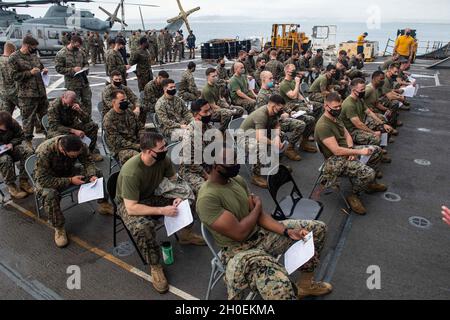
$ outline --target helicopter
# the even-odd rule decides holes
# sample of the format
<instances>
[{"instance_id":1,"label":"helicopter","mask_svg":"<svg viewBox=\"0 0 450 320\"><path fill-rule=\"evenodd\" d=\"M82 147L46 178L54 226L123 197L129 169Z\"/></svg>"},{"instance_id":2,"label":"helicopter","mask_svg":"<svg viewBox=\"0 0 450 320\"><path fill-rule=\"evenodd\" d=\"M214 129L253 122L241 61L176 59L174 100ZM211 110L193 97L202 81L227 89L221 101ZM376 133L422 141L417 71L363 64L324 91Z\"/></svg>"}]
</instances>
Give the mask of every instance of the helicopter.
<instances>
[{"instance_id":1,"label":"helicopter","mask_svg":"<svg viewBox=\"0 0 450 320\"><path fill-rule=\"evenodd\" d=\"M29 19L32 19L32 16L25 14L18 14L15 9L10 10L6 10L10 8L20 7L24 6L20 3L16 2L4 2L0 0L0 29L6 29L10 24L14 23L19 22L19 23Z\"/></svg>"}]
</instances>

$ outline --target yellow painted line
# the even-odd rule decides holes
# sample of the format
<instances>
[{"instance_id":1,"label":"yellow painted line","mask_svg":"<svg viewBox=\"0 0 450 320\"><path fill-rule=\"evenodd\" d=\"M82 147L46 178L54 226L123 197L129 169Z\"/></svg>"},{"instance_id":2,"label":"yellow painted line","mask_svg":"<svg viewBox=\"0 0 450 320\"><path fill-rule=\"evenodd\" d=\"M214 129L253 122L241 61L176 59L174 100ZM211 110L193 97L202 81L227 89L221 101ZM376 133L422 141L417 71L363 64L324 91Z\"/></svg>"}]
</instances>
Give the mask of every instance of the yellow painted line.
<instances>
[{"instance_id":1,"label":"yellow painted line","mask_svg":"<svg viewBox=\"0 0 450 320\"><path fill-rule=\"evenodd\" d=\"M152 282L152 276L139 269L108 253L98 248L91 245L87 242L76 236L70 236L70 240L72 241L81 247L105 259L123 269L149 282ZM50 228L53 228L46 221L38 218L36 214L22 207L16 203L12 201L8 201L4 206L8 205L16 209L27 216L44 225ZM169 286L169 290L172 294L176 295L185 300L199 300L199 299L182 290L170 285Z\"/></svg>"}]
</instances>

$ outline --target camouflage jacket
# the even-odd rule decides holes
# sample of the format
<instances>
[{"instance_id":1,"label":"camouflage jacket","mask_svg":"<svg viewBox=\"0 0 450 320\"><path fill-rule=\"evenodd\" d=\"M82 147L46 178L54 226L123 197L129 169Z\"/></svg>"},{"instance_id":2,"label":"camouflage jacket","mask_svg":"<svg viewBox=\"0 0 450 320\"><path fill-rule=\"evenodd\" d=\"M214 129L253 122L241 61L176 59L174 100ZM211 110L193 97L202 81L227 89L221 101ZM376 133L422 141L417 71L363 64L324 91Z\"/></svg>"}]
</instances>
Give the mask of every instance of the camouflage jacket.
<instances>
[{"instance_id":1,"label":"camouflage jacket","mask_svg":"<svg viewBox=\"0 0 450 320\"><path fill-rule=\"evenodd\" d=\"M265 71L269 71L272 73L273 77L276 82L281 82L284 76L284 64L277 60L271 60L266 64Z\"/></svg>"},{"instance_id":2,"label":"camouflage jacket","mask_svg":"<svg viewBox=\"0 0 450 320\"><path fill-rule=\"evenodd\" d=\"M74 128L75 125L81 123L87 123L91 121L91 119L87 113L81 112L81 113L72 109L72 107L67 106L63 105L61 97L51 101L48 111L49 131L49 135L52 136L68 134L70 133L70 129Z\"/></svg>"},{"instance_id":3,"label":"camouflage jacket","mask_svg":"<svg viewBox=\"0 0 450 320\"><path fill-rule=\"evenodd\" d=\"M174 129L180 128L182 125L186 125L190 123L193 119L192 113L188 109L182 99L176 96L171 99L167 98L163 95L157 102L155 106L155 111L157 115L163 131L166 134L170 132Z\"/></svg>"},{"instance_id":4,"label":"camouflage jacket","mask_svg":"<svg viewBox=\"0 0 450 320\"><path fill-rule=\"evenodd\" d=\"M73 159L68 157L61 153L58 147L61 136L58 136L51 139L44 141L36 150L37 159L34 174L35 179L38 189L43 188L61 189L68 188L71 184L69 178L75 174L75 164L79 162L83 167L88 177L96 175L96 168L90 157L88 147L84 144L82 144L82 150L79 156Z\"/></svg>"},{"instance_id":5,"label":"camouflage jacket","mask_svg":"<svg viewBox=\"0 0 450 320\"><path fill-rule=\"evenodd\" d=\"M193 73L191 71L187 70L185 71L184 71L181 77L179 88L180 95L181 95L185 93L197 94L198 90L197 86L195 82Z\"/></svg>"},{"instance_id":6,"label":"camouflage jacket","mask_svg":"<svg viewBox=\"0 0 450 320\"><path fill-rule=\"evenodd\" d=\"M167 50L171 49L172 47L173 41L173 37L171 33L170 32L166 32L164 35L164 43Z\"/></svg>"},{"instance_id":7,"label":"camouflage jacket","mask_svg":"<svg viewBox=\"0 0 450 320\"><path fill-rule=\"evenodd\" d=\"M91 35L92 36L89 36L88 40L88 44L90 48L91 49L95 48L97 46L97 42L95 37Z\"/></svg>"},{"instance_id":8,"label":"camouflage jacket","mask_svg":"<svg viewBox=\"0 0 450 320\"><path fill-rule=\"evenodd\" d=\"M106 61L107 75L110 75L111 72L116 70L120 72L122 75L123 79L126 79L126 69L124 61L120 52L115 50L112 50L108 56L107 54Z\"/></svg>"},{"instance_id":9,"label":"camouflage jacket","mask_svg":"<svg viewBox=\"0 0 450 320\"><path fill-rule=\"evenodd\" d=\"M138 49L139 45L140 36L136 35L132 35L129 40L130 51L133 53Z\"/></svg>"},{"instance_id":10,"label":"camouflage jacket","mask_svg":"<svg viewBox=\"0 0 450 320\"><path fill-rule=\"evenodd\" d=\"M23 130L17 121L13 119L12 128L13 129L8 130L5 132L0 132L0 145L11 144L13 145L13 147L20 145L23 142L24 138Z\"/></svg>"},{"instance_id":11,"label":"camouflage jacket","mask_svg":"<svg viewBox=\"0 0 450 320\"><path fill-rule=\"evenodd\" d=\"M96 38L96 42L98 47L98 49L100 52L104 52L104 42L101 37L97 37L99 38Z\"/></svg>"},{"instance_id":12,"label":"camouflage jacket","mask_svg":"<svg viewBox=\"0 0 450 320\"><path fill-rule=\"evenodd\" d=\"M179 173L182 177L184 172L188 172L200 175L203 175L204 171L204 166L198 162L203 162L203 153L205 149L212 141L206 141L203 137L204 132L213 128L211 124L205 125L198 121L193 120L188 126L186 135L184 135L182 141L183 151L186 150L186 151L190 150L190 156L186 156L183 154L183 159L188 159L191 161L185 165L182 160L179 170Z\"/></svg>"},{"instance_id":13,"label":"camouflage jacket","mask_svg":"<svg viewBox=\"0 0 450 320\"><path fill-rule=\"evenodd\" d=\"M114 50L112 49L108 49L105 53L105 61L108 61L110 55L111 56L113 54ZM108 75L109 76L113 70L109 70L108 68L108 64L106 63L105 62L105 67L106 75Z\"/></svg>"},{"instance_id":14,"label":"camouflage jacket","mask_svg":"<svg viewBox=\"0 0 450 320\"><path fill-rule=\"evenodd\" d=\"M221 80L228 80L230 79L228 73L227 69L226 68L219 65L216 68L218 75L218 79Z\"/></svg>"},{"instance_id":15,"label":"camouflage jacket","mask_svg":"<svg viewBox=\"0 0 450 320\"><path fill-rule=\"evenodd\" d=\"M129 61L129 65L133 65L137 64L136 74L138 78L139 77L149 74L151 75L151 79L153 79L153 74L151 64L151 58L149 50L140 48L133 52Z\"/></svg>"},{"instance_id":16,"label":"camouflage jacket","mask_svg":"<svg viewBox=\"0 0 450 320\"><path fill-rule=\"evenodd\" d=\"M30 74L33 68L38 68L42 71L44 67L37 55L33 54L23 54L19 49L9 57L9 62L11 69L11 74L18 87L18 98L27 98L46 97L46 90L40 72L35 75Z\"/></svg>"},{"instance_id":17,"label":"camouflage jacket","mask_svg":"<svg viewBox=\"0 0 450 320\"><path fill-rule=\"evenodd\" d=\"M310 63L311 67L314 67L320 69L320 70L323 69L324 65L323 67L324 62L323 57L319 57L316 55L311 58Z\"/></svg>"},{"instance_id":18,"label":"camouflage jacket","mask_svg":"<svg viewBox=\"0 0 450 320\"><path fill-rule=\"evenodd\" d=\"M161 33L159 33L157 37L157 44L159 48L164 48L165 46L165 35Z\"/></svg>"},{"instance_id":19,"label":"camouflage jacket","mask_svg":"<svg viewBox=\"0 0 450 320\"><path fill-rule=\"evenodd\" d=\"M128 149L132 149L140 152L139 136L140 124L137 117L135 115L131 110L128 109L121 113L118 113L114 110L110 110L105 116L103 120L103 127L105 134L105 140L112 153L116 156L121 150Z\"/></svg>"},{"instance_id":20,"label":"camouflage jacket","mask_svg":"<svg viewBox=\"0 0 450 320\"><path fill-rule=\"evenodd\" d=\"M108 84L104 89L102 93L102 98L103 106L102 113L104 117L112 108L112 93L116 90L122 90L125 92L128 102L129 102L135 107L140 107L138 98L134 93L129 87L123 85L119 88L116 87L112 84Z\"/></svg>"},{"instance_id":21,"label":"camouflage jacket","mask_svg":"<svg viewBox=\"0 0 450 320\"><path fill-rule=\"evenodd\" d=\"M310 59L308 59L303 56L301 56L298 62L299 67L298 71L309 71L311 70L310 65Z\"/></svg>"},{"instance_id":22,"label":"camouflage jacket","mask_svg":"<svg viewBox=\"0 0 450 320\"><path fill-rule=\"evenodd\" d=\"M179 35L177 35L176 37L175 35L174 41L175 39L175 43L174 46L180 48L183 46L184 39L183 36Z\"/></svg>"},{"instance_id":23,"label":"camouflage jacket","mask_svg":"<svg viewBox=\"0 0 450 320\"><path fill-rule=\"evenodd\" d=\"M70 51L67 47L63 47L57 54L55 58L55 70L60 74L64 75L65 85L66 89L70 90L77 89L89 86L89 82L87 76L89 70L75 76L75 71L74 73L73 68L78 67L84 68L89 66L88 60L87 56L84 51L80 50L76 51Z\"/></svg>"},{"instance_id":24,"label":"camouflage jacket","mask_svg":"<svg viewBox=\"0 0 450 320\"><path fill-rule=\"evenodd\" d=\"M153 106L155 105L159 98L161 98L164 94L162 85L158 85L156 82L156 79L150 81L144 88L143 107L149 109Z\"/></svg>"},{"instance_id":25,"label":"camouflage jacket","mask_svg":"<svg viewBox=\"0 0 450 320\"><path fill-rule=\"evenodd\" d=\"M17 96L17 85L13 78L12 79L11 67L9 63L9 58L5 56L0 56L0 97L3 96L3 97L12 96Z\"/></svg>"},{"instance_id":26,"label":"camouflage jacket","mask_svg":"<svg viewBox=\"0 0 450 320\"><path fill-rule=\"evenodd\" d=\"M274 94L279 94L279 90L275 89L276 88L267 89L261 88L259 92L258 93L256 101L256 108L258 108L267 105L269 101L270 96Z\"/></svg>"}]
</instances>

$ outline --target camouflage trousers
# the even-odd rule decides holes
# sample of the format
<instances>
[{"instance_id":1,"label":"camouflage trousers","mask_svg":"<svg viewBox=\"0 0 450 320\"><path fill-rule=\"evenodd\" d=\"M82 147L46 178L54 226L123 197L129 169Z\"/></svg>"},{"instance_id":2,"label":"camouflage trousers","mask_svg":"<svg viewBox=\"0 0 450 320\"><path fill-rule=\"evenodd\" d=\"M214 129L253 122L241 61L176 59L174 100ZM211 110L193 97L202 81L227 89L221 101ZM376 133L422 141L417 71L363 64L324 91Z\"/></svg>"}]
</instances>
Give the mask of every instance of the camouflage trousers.
<instances>
[{"instance_id":1,"label":"camouflage trousers","mask_svg":"<svg viewBox=\"0 0 450 320\"><path fill-rule=\"evenodd\" d=\"M168 62L172 62L173 60L173 55L172 46L170 45L166 45L165 52L165 61Z\"/></svg>"},{"instance_id":2,"label":"camouflage trousers","mask_svg":"<svg viewBox=\"0 0 450 320\"><path fill-rule=\"evenodd\" d=\"M72 86L66 84L67 86L67 90L70 90L75 92L77 96L78 101L80 101L80 106L84 112L91 116L92 112L92 93L91 89L89 85L82 87L70 87Z\"/></svg>"},{"instance_id":3,"label":"camouflage trousers","mask_svg":"<svg viewBox=\"0 0 450 320\"><path fill-rule=\"evenodd\" d=\"M140 92L144 91L145 85L148 83L152 80L153 80L153 75L151 70L148 71L150 72L139 74L137 76L138 84L138 88L139 92Z\"/></svg>"},{"instance_id":4,"label":"camouflage trousers","mask_svg":"<svg viewBox=\"0 0 450 320\"><path fill-rule=\"evenodd\" d=\"M370 145L379 146L381 142L381 141L380 137L378 137L371 133L363 130L358 129L354 129L351 133L352 138L355 144L360 145Z\"/></svg>"},{"instance_id":5,"label":"camouflage trousers","mask_svg":"<svg viewBox=\"0 0 450 320\"><path fill-rule=\"evenodd\" d=\"M280 121L280 126L282 133L284 137L286 133L290 133L287 140L289 141L289 143L295 146L296 144L301 142L302 135L307 127L305 122L301 120L297 119L288 118Z\"/></svg>"},{"instance_id":6,"label":"camouflage trousers","mask_svg":"<svg viewBox=\"0 0 450 320\"><path fill-rule=\"evenodd\" d=\"M296 102L294 103L290 102L286 104L287 108L293 111L298 111L302 110L307 112L307 115L314 117L315 121L316 121L320 118L323 113L323 104L318 102L313 101L309 101L313 108L310 110L307 104L303 102Z\"/></svg>"},{"instance_id":7,"label":"camouflage trousers","mask_svg":"<svg viewBox=\"0 0 450 320\"><path fill-rule=\"evenodd\" d=\"M202 174L199 174L195 172L191 172L188 168L184 168L184 166L181 166L179 172L180 177L182 177L189 185L193 191L196 197L200 188L205 182L206 181Z\"/></svg>"},{"instance_id":8,"label":"camouflage trousers","mask_svg":"<svg viewBox=\"0 0 450 320\"><path fill-rule=\"evenodd\" d=\"M26 145L27 144L21 143L23 144L15 146L12 150L0 155L0 173L6 185L14 184L16 180L15 166L15 162L19 162L19 176L20 180L29 180L25 170L25 160L33 154L33 150Z\"/></svg>"},{"instance_id":9,"label":"camouflage trousers","mask_svg":"<svg viewBox=\"0 0 450 320\"><path fill-rule=\"evenodd\" d=\"M105 55L104 50L103 48L99 48L97 51L97 61L100 63L105 63L106 59L105 61Z\"/></svg>"},{"instance_id":10,"label":"camouflage trousers","mask_svg":"<svg viewBox=\"0 0 450 320\"><path fill-rule=\"evenodd\" d=\"M34 127L40 123L43 116L47 113L48 107L48 101L46 96L42 97L38 97L28 98L19 97L18 102L19 107L21 111L22 119L22 125L25 137L26 140L30 141L33 139L33 135Z\"/></svg>"},{"instance_id":11,"label":"camouflage trousers","mask_svg":"<svg viewBox=\"0 0 450 320\"><path fill-rule=\"evenodd\" d=\"M166 51L165 46L158 46L158 53L159 61L163 63L165 58L167 63Z\"/></svg>"},{"instance_id":12,"label":"camouflage trousers","mask_svg":"<svg viewBox=\"0 0 450 320\"><path fill-rule=\"evenodd\" d=\"M291 281L283 265L277 259L278 256L284 254L295 241L282 235L260 228L258 232L249 239L238 246L234 247L224 248L221 255L222 261L226 266L226 271L225 280L227 285L228 299L233 300L243 299L243 294L246 289L259 293L264 300L297 300L295 286ZM322 221L294 220L286 220L279 222L289 228L305 229L313 233L315 252L314 256L305 264L300 269L300 271L307 272L313 272L316 268L320 260L320 254L323 248L327 232L327 227Z\"/></svg>"},{"instance_id":13,"label":"camouflage trousers","mask_svg":"<svg viewBox=\"0 0 450 320\"><path fill-rule=\"evenodd\" d=\"M97 62L97 57L98 51L97 47L93 46L95 47L90 47L90 59L92 64L96 64Z\"/></svg>"},{"instance_id":14,"label":"camouflage trousers","mask_svg":"<svg viewBox=\"0 0 450 320\"><path fill-rule=\"evenodd\" d=\"M238 98L233 101L233 105L236 105L242 107L246 110L248 114L252 113L255 110L256 106L256 101L250 101L245 99L239 98Z\"/></svg>"},{"instance_id":15,"label":"camouflage trousers","mask_svg":"<svg viewBox=\"0 0 450 320\"><path fill-rule=\"evenodd\" d=\"M234 118L238 118L243 116L244 112L245 111L243 107L234 105L230 105L224 100L222 99L217 102L217 105L221 108L233 111L234 115Z\"/></svg>"},{"instance_id":16,"label":"camouflage trousers","mask_svg":"<svg viewBox=\"0 0 450 320\"><path fill-rule=\"evenodd\" d=\"M367 117L365 124L372 130L375 131L379 131L381 130L383 126L376 123L375 120L371 117ZM387 124L387 122L383 116L383 115L376 113L375 114L377 115L382 119L383 123L383 124Z\"/></svg>"},{"instance_id":17,"label":"camouflage trousers","mask_svg":"<svg viewBox=\"0 0 450 320\"><path fill-rule=\"evenodd\" d=\"M319 103L323 104L324 102L324 97L321 93L315 92L317 93L309 93L308 97L310 101L318 102Z\"/></svg>"},{"instance_id":18,"label":"camouflage trousers","mask_svg":"<svg viewBox=\"0 0 450 320\"><path fill-rule=\"evenodd\" d=\"M37 184L36 189L37 195L42 198L43 203L43 207L48 216L48 220L51 225L55 228L60 228L64 227L65 222L65 218L63 213L61 209L61 194L65 189L43 188L38 185ZM80 167L75 167L71 173L66 176L69 177L77 175L86 176L85 170ZM108 200L108 196L106 190L104 190L105 198L97 201L98 202L104 202ZM99 179L103 176L101 170L97 170L96 175Z\"/></svg>"},{"instance_id":19,"label":"camouflage trousers","mask_svg":"<svg viewBox=\"0 0 450 320\"><path fill-rule=\"evenodd\" d=\"M201 95L201 93L202 92L198 91L194 93L185 91L184 92L180 92L180 97L185 101L194 101L198 99Z\"/></svg>"},{"instance_id":20,"label":"camouflage trousers","mask_svg":"<svg viewBox=\"0 0 450 320\"><path fill-rule=\"evenodd\" d=\"M273 159L272 150L272 146L258 143L254 136L249 136L245 135L238 138L237 144L238 154L242 152L245 154L245 163L251 164L252 170L252 174L257 176L262 175L262 167L266 172L270 172L273 167L279 162L279 154L277 160ZM281 139L285 136L283 131L280 131L280 137ZM260 151L264 151L263 153Z\"/></svg>"},{"instance_id":21,"label":"camouflage trousers","mask_svg":"<svg viewBox=\"0 0 450 320\"><path fill-rule=\"evenodd\" d=\"M18 100L17 95L15 96L1 96L0 99L0 111L6 111L12 115L16 107L17 105L18 107Z\"/></svg>"},{"instance_id":22,"label":"camouflage trousers","mask_svg":"<svg viewBox=\"0 0 450 320\"><path fill-rule=\"evenodd\" d=\"M320 182L326 188L334 187L337 186L339 177L345 176L349 178L352 184L353 189L353 193L358 194L366 189L367 185L375 181L375 170L357 160L349 160L348 157L340 156L332 156L325 161Z\"/></svg>"},{"instance_id":23,"label":"camouflage trousers","mask_svg":"<svg viewBox=\"0 0 450 320\"><path fill-rule=\"evenodd\" d=\"M141 152L131 149L125 149L118 152L117 156L116 156L119 161L121 165L123 165L131 158L136 155L140 153Z\"/></svg>"},{"instance_id":24,"label":"camouflage trousers","mask_svg":"<svg viewBox=\"0 0 450 320\"><path fill-rule=\"evenodd\" d=\"M180 62L182 57L181 55L182 53L182 45L178 45L174 46L174 61L178 60L176 59L178 58L179 63Z\"/></svg>"},{"instance_id":25,"label":"camouflage trousers","mask_svg":"<svg viewBox=\"0 0 450 320\"><path fill-rule=\"evenodd\" d=\"M91 121L87 123L81 123L75 124L72 128L74 129L83 131L87 137L91 140L91 142L89 146L89 149L91 152L95 150L97 141L97 136L99 128L97 124L92 121ZM67 134L67 132L54 131L50 130L49 131L47 137L49 139L58 136Z\"/></svg>"}]
</instances>

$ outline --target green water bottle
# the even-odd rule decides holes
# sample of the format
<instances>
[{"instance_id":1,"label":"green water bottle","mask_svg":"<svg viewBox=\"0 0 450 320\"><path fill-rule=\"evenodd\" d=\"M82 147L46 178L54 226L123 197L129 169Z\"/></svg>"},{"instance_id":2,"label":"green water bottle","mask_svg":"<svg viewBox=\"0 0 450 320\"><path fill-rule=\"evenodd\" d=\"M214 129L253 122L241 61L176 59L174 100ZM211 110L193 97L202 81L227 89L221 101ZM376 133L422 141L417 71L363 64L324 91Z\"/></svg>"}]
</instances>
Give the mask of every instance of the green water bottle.
<instances>
[{"instance_id":1,"label":"green water bottle","mask_svg":"<svg viewBox=\"0 0 450 320\"><path fill-rule=\"evenodd\" d=\"M173 252L172 246L171 243L167 241L168 242L163 242L161 246L162 250L162 254L164 263L167 265L171 265L174 263Z\"/></svg>"}]
</instances>

